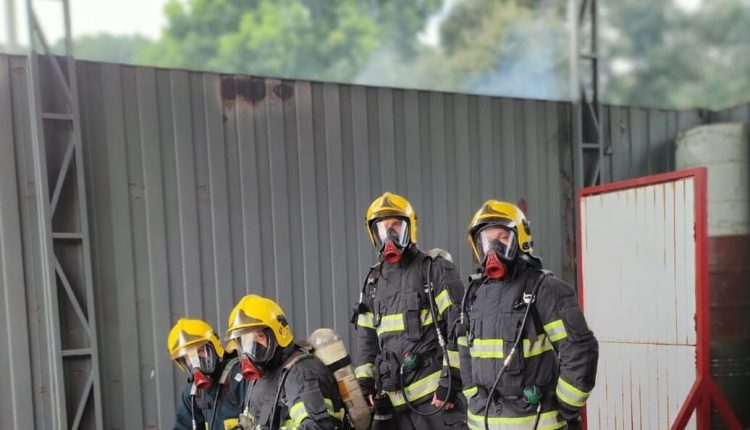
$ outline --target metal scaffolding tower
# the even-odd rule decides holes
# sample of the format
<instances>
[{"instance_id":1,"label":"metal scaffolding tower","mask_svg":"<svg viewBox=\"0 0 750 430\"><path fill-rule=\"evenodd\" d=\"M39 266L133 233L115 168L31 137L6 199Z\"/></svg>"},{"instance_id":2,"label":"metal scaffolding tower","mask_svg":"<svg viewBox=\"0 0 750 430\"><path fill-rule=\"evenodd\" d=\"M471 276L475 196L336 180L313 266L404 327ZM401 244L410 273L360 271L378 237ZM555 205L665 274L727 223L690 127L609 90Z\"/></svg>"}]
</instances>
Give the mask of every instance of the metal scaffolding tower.
<instances>
[{"instance_id":1,"label":"metal scaffolding tower","mask_svg":"<svg viewBox=\"0 0 750 430\"><path fill-rule=\"evenodd\" d=\"M604 127L599 95L598 9L597 0L569 0L569 20L571 24L571 95L573 103L573 132L575 185L577 189L602 183L605 176L602 171L605 167L603 160L609 149L605 147L603 131Z\"/></svg>"},{"instance_id":2,"label":"metal scaffolding tower","mask_svg":"<svg viewBox=\"0 0 750 430\"><path fill-rule=\"evenodd\" d=\"M48 408L44 413L45 424L55 429L103 428L99 368L86 197L75 62L73 56L69 0L60 0L65 32L65 55L54 56L35 11L33 0L26 0L29 32L29 49L27 73L30 88L29 101L31 124L31 141L34 171L39 259L42 294L41 322L44 348L41 354L48 380Z\"/></svg>"}]
</instances>

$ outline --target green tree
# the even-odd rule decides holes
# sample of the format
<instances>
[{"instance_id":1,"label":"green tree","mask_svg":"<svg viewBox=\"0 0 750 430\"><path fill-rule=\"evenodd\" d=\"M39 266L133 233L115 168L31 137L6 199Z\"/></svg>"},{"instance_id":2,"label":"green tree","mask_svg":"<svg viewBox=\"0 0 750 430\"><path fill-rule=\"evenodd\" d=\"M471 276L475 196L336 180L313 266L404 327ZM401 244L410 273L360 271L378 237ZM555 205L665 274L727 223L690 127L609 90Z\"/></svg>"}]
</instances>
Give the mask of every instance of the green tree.
<instances>
[{"instance_id":1,"label":"green tree","mask_svg":"<svg viewBox=\"0 0 750 430\"><path fill-rule=\"evenodd\" d=\"M351 80L378 47L394 43L402 56L412 55L416 50L416 34L422 28L427 17L440 6L441 0L423 0L409 3L396 0L351 0L329 1L305 0L189 0L185 3L173 0L165 8L168 24L158 44L141 52L139 58L144 62L166 66L291 77L345 81Z\"/></svg>"},{"instance_id":2,"label":"green tree","mask_svg":"<svg viewBox=\"0 0 750 430\"><path fill-rule=\"evenodd\" d=\"M605 101L618 104L680 108L704 107L717 109L745 102L750 99L750 6L746 0L717 0L703 2L698 10L689 12L680 9L670 0L654 0L647 2L636 0L623 0L616 2L608 2L603 10L604 28L602 39L603 54L604 96Z\"/></svg>"}]
</instances>

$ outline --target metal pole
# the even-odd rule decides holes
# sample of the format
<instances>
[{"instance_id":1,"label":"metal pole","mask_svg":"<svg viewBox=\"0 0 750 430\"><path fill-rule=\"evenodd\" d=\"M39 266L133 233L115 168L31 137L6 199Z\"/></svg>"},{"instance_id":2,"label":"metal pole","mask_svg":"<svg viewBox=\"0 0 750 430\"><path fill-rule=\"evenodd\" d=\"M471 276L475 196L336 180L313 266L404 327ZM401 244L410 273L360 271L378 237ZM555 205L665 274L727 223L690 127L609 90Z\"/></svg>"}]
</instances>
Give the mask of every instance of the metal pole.
<instances>
[{"instance_id":1,"label":"metal pole","mask_svg":"<svg viewBox=\"0 0 750 430\"><path fill-rule=\"evenodd\" d=\"M573 152L574 156L573 162L574 178L574 185L576 192L584 186L583 144L582 129L582 114L580 86L580 77L579 64L580 60L579 39L580 32L578 16L578 0L568 0L568 20L570 27L570 94L572 105L571 119L572 127Z\"/></svg>"}]
</instances>

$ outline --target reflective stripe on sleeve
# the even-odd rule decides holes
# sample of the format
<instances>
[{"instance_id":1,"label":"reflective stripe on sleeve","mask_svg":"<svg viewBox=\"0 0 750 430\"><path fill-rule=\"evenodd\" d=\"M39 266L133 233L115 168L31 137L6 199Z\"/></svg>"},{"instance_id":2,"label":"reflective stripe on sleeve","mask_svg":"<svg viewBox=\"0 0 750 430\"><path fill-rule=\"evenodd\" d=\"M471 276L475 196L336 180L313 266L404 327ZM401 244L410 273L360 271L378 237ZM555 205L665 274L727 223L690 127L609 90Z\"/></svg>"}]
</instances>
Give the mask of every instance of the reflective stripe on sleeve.
<instances>
[{"instance_id":1,"label":"reflective stripe on sleeve","mask_svg":"<svg viewBox=\"0 0 750 430\"><path fill-rule=\"evenodd\" d=\"M442 315L446 309L450 307L453 303L451 298L447 289L444 289L435 299L435 303L437 307L438 313L440 315Z\"/></svg>"},{"instance_id":2,"label":"reflective stripe on sleeve","mask_svg":"<svg viewBox=\"0 0 750 430\"><path fill-rule=\"evenodd\" d=\"M568 336L563 323L564 322L560 319L544 325L544 331L548 334L550 342L556 342L563 339Z\"/></svg>"},{"instance_id":3,"label":"reflective stripe on sleeve","mask_svg":"<svg viewBox=\"0 0 750 430\"><path fill-rule=\"evenodd\" d=\"M374 329L374 314L371 312L366 312L364 313L360 313L357 320L357 326L366 328Z\"/></svg>"},{"instance_id":4,"label":"reflective stripe on sleeve","mask_svg":"<svg viewBox=\"0 0 750 430\"><path fill-rule=\"evenodd\" d=\"M580 390L560 377L558 381L556 392L557 398L569 405L580 408L584 406L590 394L581 390Z\"/></svg>"},{"instance_id":5,"label":"reflective stripe on sleeve","mask_svg":"<svg viewBox=\"0 0 750 430\"><path fill-rule=\"evenodd\" d=\"M468 347L468 343L467 338L466 336L461 336L457 338L457 343L459 346Z\"/></svg>"},{"instance_id":6,"label":"reflective stripe on sleeve","mask_svg":"<svg viewBox=\"0 0 750 430\"><path fill-rule=\"evenodd\" d=\"M374 378L374 363L366 363L359 366L355 369L355 374L356 378Z\"/></svg>"},{"instance_id":7,"label":"reflective stripe on sleeve","mask_svg":"<svg viewBox=\"0 0 750 430\"><path fill-rule=\"evenodd\" d=\"M305 408L304 401L299 401L292 406L289 411L290 416L296 426L299 426L305 419L309 417L308 411ZM342 420L345 412L343 408L338 411L334 411L333 406L333 401L327 398L324 398L324 401L327 407L326 412L331 416L340 420Z\"/></svg>"},{"instance_id":8,"label":"reflective stripe on sleeve","mask_svg":"<svg viewBox=\"0 0 750 430\"><path fill-rule=\"evenodd\" d=\"M466 389L462 390L462 392L467 401L473 396L476 394L478 390L476 386L473 386Z\"/></svg>"},{"instance_id":9,"label":"reflective stripe on sleeve","mask_svg":"<svg viewBox=\"0 0 750 430\"><path fill-rule=\"evenodd\" d=\"M459 364L460 360L459 353L456 351L450 350L447 350L448 358L450 361L450 367L455 368L459 368L460 366ZM446 363L444 358L443 363L445 367L448 363Z\"/></svg>"}]
</instances>

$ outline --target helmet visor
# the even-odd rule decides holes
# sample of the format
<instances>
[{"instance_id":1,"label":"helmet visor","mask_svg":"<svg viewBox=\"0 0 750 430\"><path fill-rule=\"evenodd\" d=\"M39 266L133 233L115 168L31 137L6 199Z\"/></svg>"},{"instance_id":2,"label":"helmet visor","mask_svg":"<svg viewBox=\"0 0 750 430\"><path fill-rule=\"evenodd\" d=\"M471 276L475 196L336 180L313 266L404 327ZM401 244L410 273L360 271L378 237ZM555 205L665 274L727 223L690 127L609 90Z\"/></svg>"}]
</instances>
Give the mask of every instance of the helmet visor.
<instances>
[{"instance_id":1,"label":"helmet visor","mask_svg":"<svg viewBox=\"0 0 750 430\"><path fill-rule=\"evenodd\" d=\"M217 356L209 342L199 345L191 345L184 348L179 356L175 359L178 365L184 370L189 373L196 369L200 370L205 374L212 374L216 367Z\"/></svg>"},{"instance_id":2,"label":"helmet visor","mask_svg":"<svg viewBox=\"0 0 750 430\"><path fill-rule=\"evenodd\" d=\"M396 217L386 217L374 221L371 225L372 234L375 239L375 244L378 249L382 248L386 240L392 240L398 247L403 248L409 243L409 223L407 219Z\"/></svg>"},{"instance_id":3,"label":"helmet visor","mask_svg":"<svg viewBox=\"0 0 750 430\"><path fill-rule=\"evenodd\" d=\"M252 327L236 331L234 338L238 349L241 354L245 354L256 364L261 365L267 363L272 358L275 348L275 339L271 330L265 327Z\"/></svg>"},{"instance_id":4,"label":"helmet visor","mask_svg":"<svg viewBox=\"0 0 750 430\"><path fill-rule=\"evenodd\" d=\"M517 253L517 242L515 230L508 225L500 224L491 224L478 231L475 235L475 239L480 261L484 261L487 255L491 251L495 251L502 260L508 261L512 261L515 257Z\"/></svg>"}]
</instances>

